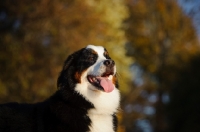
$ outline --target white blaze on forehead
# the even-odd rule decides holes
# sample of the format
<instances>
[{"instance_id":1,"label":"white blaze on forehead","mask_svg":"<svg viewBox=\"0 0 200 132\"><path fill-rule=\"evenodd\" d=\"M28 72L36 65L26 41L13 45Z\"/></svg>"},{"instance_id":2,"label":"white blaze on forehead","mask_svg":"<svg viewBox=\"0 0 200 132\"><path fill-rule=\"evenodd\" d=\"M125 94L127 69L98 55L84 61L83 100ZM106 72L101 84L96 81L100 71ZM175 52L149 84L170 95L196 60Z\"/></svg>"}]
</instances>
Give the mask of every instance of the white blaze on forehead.
<instances>
[{"instance_id":1,"label":"white blaze on forehead","mask_svg":"<svg viewBox=\"0 0 200 132\"><path fill-rule=\"evenodd\" d=\"M98 55L98 57L95 64L93 65L88 69L88 73L94 75L98 76L105 72L106 68L104 64L102 63L106 60L108 59L104 56L105 48L101 46L88 45L86 48L87 49L91 49L95 51ZM116 66L114 66L114 75L116 72ZM108 79L110 79L109 77Z\"/></svg>"},{"instance_id":2,"label":"white blaze on forehead","mask_svg":"<svg viewBox=\"0 0 200 132\"><path fill-rule=\"evenodd\" d=\"M104 64L103 66L103 63L106 59L107 58L103 55L105 50L104 51L104 47L100 46L89 45L85 48L87 49L91 49L95 51L97 53L98 57L95 64L91 66L88 70L88 74L99 76L103 73L105 72L105 68L106 68Z\"/></svg>"},{"instance_id":3,"label":"white blaze on forehead","mask_svg":"<svg viewBox=\"0 0 200 132\"><path fill-rule=\"evenodd\" d=\"M89 45L85 48L88 49L88 48L92 49L98 53L99 57L101 57L106 58L103 56L105 49L104 51L104 47L100 46Z\"/></svg>"}]
</instances>

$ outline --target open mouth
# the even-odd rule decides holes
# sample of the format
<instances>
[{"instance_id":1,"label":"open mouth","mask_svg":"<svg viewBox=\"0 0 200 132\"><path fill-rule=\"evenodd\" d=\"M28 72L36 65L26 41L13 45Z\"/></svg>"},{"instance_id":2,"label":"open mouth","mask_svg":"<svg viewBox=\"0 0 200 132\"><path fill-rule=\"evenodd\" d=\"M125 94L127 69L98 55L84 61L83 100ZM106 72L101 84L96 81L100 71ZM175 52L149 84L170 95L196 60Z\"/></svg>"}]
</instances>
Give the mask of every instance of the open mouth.
<instances>
[{"instance_id":1,"label":"open mouth","mask_svg":"<svg viewBox=\"0 0 200 132\"><path fill-rule=\"evenodd\" d=\"M103 91L108 93L113 91L114 89L114 85L112 81L113 73L108 73L110 74L104 74L101 76L88 75L87 78L89 82L99 90Z\"/></svg>"}]
</instances>

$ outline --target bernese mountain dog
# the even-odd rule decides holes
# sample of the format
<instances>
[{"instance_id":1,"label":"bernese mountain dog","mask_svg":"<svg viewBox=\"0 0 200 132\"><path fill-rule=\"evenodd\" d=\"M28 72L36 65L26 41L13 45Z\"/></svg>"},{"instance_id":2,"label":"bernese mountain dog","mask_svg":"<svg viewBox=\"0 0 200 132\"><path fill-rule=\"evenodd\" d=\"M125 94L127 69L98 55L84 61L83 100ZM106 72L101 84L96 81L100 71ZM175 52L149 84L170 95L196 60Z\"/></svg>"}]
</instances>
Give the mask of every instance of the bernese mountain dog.
<instances>
[{"instance_id":1,"label":"bernese mountain dog","mask_svg":"<svg viewBox=\"0 0 200 132\"><path fill-rule=\"evenodd\" d=\"M107 50L101 46L88 45L88 46L70 55L66 60L64 64L63 68L57 81L57 85L58 89L55 94L48 99L43 102L33 104L29 104L9 103L0 105L0 132L117 132L117 119L116 114L118 110L119 106L120 96L118 88L118 83L116 73L116 66L114 61L110 57Z\"/></svg>"}]
</instances>

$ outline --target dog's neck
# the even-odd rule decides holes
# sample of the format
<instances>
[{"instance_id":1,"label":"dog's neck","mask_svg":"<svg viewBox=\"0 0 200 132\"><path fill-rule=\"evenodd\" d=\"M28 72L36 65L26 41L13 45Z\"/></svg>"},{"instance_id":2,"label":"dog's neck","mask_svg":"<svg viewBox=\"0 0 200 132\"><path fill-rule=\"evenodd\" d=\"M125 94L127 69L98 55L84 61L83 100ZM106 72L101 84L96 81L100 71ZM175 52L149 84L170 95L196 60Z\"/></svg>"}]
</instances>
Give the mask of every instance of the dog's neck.
<instances>
[{"instance_id":1,"label":"dog's neck","mask_svg":"<svg viewBox=\"0 0 200 132\"><path fill-rule=\"evenodd\" d=\"M80 83L82 84L77 84L75 88L76 92L80 93L84 98L94 106L94 109L91 109L91 113L96 114L102 114L113 115L111 114L116 113L119 106L120 97L119 92L120 91L116 88L110 93L106 93L101 91L97 92L93 91L88 88L90 85L87 83Z\"/></svg>"}]
</instances>

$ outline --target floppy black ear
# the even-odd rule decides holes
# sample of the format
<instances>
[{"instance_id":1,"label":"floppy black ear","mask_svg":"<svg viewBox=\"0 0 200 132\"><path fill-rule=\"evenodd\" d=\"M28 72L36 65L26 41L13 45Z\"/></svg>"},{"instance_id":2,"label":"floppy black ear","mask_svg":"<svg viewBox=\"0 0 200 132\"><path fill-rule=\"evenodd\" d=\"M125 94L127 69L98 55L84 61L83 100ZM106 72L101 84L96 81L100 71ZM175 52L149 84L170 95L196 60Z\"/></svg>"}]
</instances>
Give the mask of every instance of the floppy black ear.
<instances>
[{"instance_id":1,"label":"floppy black ear","mask_svg":"<svg viewBox=\"0 0 200 132\"><path fill-rule=\"evenodd\" d=\"M73 66L76 61L79 57L81 53L84 49L83 47L81 50L77 51L74 53L68 56L68 57L65 62L62 70L59 77L58 78L57 82L57 86L60 90L60 88L68 86L74 84L72 83L73 81L72 74L74 74L74 66Z\"/></svg>"},{"instance_id":2,"label":"floppy black ear","mask_svg":"<svg viewBox=\"0 0 200 132\"><path fill-rule=\"evenodd\" d=\"M75 59L77 59L78 56L80 52L80 50L76 52L68 56L68 57L65 61L63 68L63 70L67 70L72 63L73 63Z\"/></svg>"}]
</instances>

